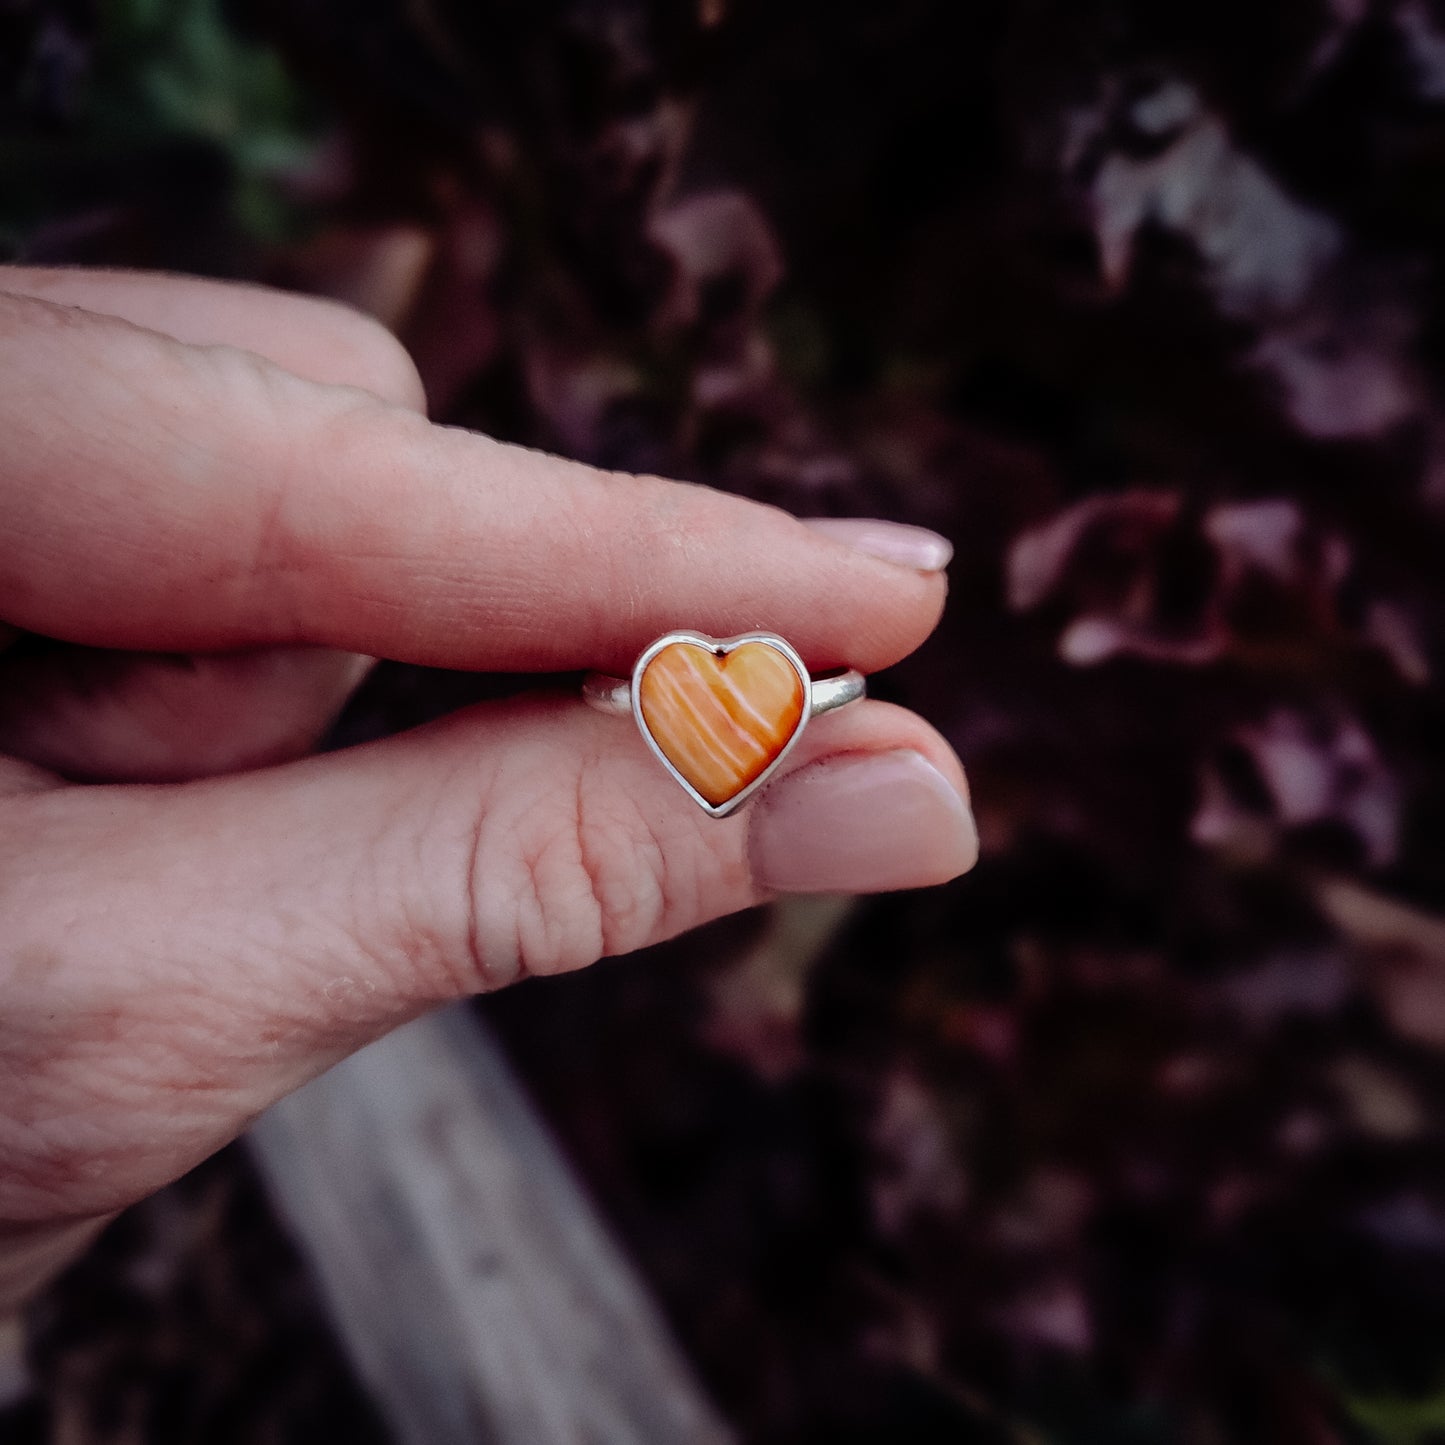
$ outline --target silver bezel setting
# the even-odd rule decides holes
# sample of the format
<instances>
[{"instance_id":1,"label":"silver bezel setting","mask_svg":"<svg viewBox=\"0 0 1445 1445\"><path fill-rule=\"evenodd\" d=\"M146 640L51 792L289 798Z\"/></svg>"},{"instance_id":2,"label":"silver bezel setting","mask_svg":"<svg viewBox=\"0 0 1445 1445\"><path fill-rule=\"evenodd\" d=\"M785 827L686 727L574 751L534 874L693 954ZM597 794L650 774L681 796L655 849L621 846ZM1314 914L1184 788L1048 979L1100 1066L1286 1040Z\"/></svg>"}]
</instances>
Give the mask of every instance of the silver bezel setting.
<instances>
[{"instance_id":1,"label":"silver bezel setting","mask_svg":"<svg viewBox=\"0 0 1445 1445\"><path fill-rule=\"evenodd\" d=\"M801 737L812 713L812 678L797 651L776 634L760 631L744 633L724 639L716 639L697 632L681 630L664 634L648 646L634 664L629 691L632 715L642 736L656 757L686 792L711 817L722 818L737 810L774 775ZM723 804L713 805L697 791L669 760L647 726L640 706L640 682L646 667L659 652L677 643L697 645L721 658L744 644L757 643L768 645L783 655L796 671L803 686L804 703L797 726L788 740L759 775Z\"/></svg>"}]
</instances>

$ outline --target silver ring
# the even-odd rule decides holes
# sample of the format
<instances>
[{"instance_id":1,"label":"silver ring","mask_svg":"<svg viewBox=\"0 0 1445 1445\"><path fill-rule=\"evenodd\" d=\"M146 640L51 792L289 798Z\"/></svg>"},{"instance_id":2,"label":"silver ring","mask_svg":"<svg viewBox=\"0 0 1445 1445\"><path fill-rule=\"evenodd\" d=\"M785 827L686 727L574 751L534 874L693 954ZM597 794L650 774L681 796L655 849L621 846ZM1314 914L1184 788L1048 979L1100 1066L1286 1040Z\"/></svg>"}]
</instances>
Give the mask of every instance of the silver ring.
<instances>
[{"instance_id":1,"label":"silver ring","mask_svg":"<svg viewBox=\"0 0 1445 1445\"><path fill-rule=\"evenodd\" d=\"M652 642L639 656L629 679L589 672L581 689L587 705L610 715L633 717L646 743L688 795L711 816L722 817L736 810L767 782L795 746L809 719L865 697L866 678L853 668L813 679L799 655L784 639L768 632L749 632L722 640L686 630L670 632Z\"/></svg>"}]
</instances>

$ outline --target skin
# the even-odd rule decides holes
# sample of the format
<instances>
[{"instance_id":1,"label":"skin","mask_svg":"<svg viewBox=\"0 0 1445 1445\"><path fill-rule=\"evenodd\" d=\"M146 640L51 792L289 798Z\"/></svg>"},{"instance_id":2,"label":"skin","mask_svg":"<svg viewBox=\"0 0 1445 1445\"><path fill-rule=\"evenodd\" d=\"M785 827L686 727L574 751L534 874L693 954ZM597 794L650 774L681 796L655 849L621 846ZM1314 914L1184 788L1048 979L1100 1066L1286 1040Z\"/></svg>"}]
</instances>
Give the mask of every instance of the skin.
<instances>
[{"instance_id":1,"label":"skin","mask_svg":"<svg viewBox=\"0 0 1445 1445\"><path fill-rule=\"evenodd\" d=\"M470 709L423 730L321 758L305 756L375 656L464 669L625 671L648 641L679 624L724 637L765 623L790 639L812 667L884 668L914 650L937 623L944 579L865 555L772 509L674 481L606 473L427 422L417 372L392 336L330 303L179 278L0 268L0 787L0 1308L20 1301L117 1211L192 1167L278 1098L398 1023L448 1000L632 950L764 898L749 868L746 818L708 820L655 765L630 728L557 694ZM920 752L962 793L960 766L940 737L910 713L869 701L807 732L789 769L902 748Z\"/></svg>"}]
</instances>

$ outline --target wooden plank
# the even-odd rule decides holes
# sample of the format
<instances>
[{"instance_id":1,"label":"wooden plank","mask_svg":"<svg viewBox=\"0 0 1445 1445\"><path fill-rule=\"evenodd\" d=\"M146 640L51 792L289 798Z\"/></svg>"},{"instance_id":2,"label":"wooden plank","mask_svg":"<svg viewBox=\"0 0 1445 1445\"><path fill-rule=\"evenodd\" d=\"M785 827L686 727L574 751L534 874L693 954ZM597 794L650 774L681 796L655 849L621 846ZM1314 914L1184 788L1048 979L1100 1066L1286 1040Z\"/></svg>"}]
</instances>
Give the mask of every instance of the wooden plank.
<instances>
[{"instance_id":1,"label":"wooden plank","mask_svg":"<svg viewBox=\"0 0 1445 1445\"><path fill-rule=\"evenodd\" d=\"M12 1315L0 1314L0 1412L19 1403L29 1395L32 1387L25 1355L25 1335L21 1316L17 1313Z\"/></svg>"},{"instance_id":2,"label":"wooden plank","mask_svg":"<svg viewBox=\"0 0 1445 1445\"><path fill-rule=\"evenodd\" d=\"M250 1142L276 1203L314 1269L354 1364L403 1445L727 1445L733 1438L706 1402L643 1287L599 1220L516 1081L492 1035L463 1007L418 1020L359 1053L269 1111L252 1129Z\"/></svg>"}]
</instances>

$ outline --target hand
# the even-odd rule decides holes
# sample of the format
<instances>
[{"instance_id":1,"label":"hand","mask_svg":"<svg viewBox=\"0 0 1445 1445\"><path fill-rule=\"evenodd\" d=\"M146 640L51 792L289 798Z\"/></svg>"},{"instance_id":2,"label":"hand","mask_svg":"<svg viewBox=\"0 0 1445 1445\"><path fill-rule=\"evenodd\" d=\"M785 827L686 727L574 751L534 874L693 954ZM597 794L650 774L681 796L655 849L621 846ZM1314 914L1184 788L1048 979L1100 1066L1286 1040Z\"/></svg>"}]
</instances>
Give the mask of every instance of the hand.
<instances>
[{"instance_id":1,"label":"hand","mask_svg":"<svg viewBox=\"0 0 1445 1445\"><path fill-rule=\"evenodd\" d=\"M9 647L0 658L0 946L0 1306L17 1301L113 1213L195 1165L279 1097L394 1025L444 1001L632 950L785 890L860 891L937 883L970 867L976 850L962 773L946 743L914 715L871 701L822 718L803 737L784 775L737 817L708 819L658 767L631 727L558 694L475 708L410 734L323 757L303 758L374 655L462 669L625 671L651 638L680 625L722 636L763 625L787 637L813 667L883 668L915 649L936 623L945 592L938 539L906 529L813 529L775 510L678 482L610 474L427 423L414 368L385 331L338 307L249 288L131 275L0 270L0 613Z\"/></svg>"}]
</instances>

